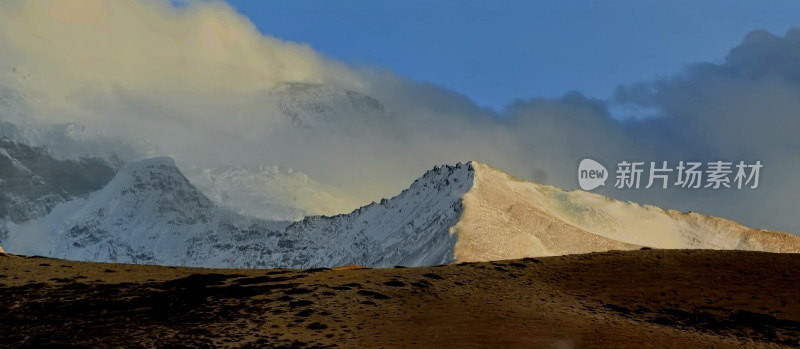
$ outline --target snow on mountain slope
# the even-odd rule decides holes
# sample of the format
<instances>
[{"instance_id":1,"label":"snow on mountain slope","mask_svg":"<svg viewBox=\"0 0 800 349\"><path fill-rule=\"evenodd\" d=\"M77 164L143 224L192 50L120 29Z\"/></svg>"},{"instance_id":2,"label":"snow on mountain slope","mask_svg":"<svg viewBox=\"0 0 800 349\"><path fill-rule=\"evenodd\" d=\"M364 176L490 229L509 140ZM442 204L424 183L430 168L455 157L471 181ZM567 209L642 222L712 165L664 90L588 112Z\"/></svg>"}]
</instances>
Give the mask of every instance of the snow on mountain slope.
<instances>
[{"instance_id":1,"label":"snow on mountain slope","mask_svg":"<svg viewBox=\"0 0 800 349\"><path fill-rule=\"evenodd\" d=\"M60 258L95 261L190 265L223 265L233 249L240 247L234 241L244 241L251 228L266 233L275 228L283 228L287 224L257 222L221 209L195 189L178 170L170 158L156 158L128 163L105 187L84 199L74 200L58 205L47 217L13 227L5 247L16 253L37 254Z\"/></svg>"},{"instance_id":2,"label":"snow on mountain slope","mask_svg":"<svg viewBox=\"0 0 800 349\"><path fill-rule=\"evenodd\" d=\"M295 223L263 220L243 216L219 207L193 187L169 158L156 158L128 163L106 187L84 199L73 200L57 206L48 216L35 221L13 226L5 247L17 254L34 254L77 260L220 267L292 267L297 268L351 264L378 266L433 264L451 262L455 237L449 231L460 215L460 197L471 186L471 172L466 165L438 168L429 172L398 197L363 207L348 215L311 217Z\"/></svg>"},{"instance_id":3,"label":"snow on mountain slope","mask_svg":"<svg viewBox=\"0 0 800 349\"><path fill-rule=\"evenodd\" d=\"M115 168L104 159L96 158L81 158L73 160L60 160L53 158L45 148L31 146L13 141L0 135L0 243L4 243L9 238L9 226L22 223L45 216L57 205L76 198L80 198L103 187L115 175Z\"/></svg>"},{"instance_id":4,"label":"snow on mountain slope","mask_svg":"<svg viewBox=\"0 0 800 349\"><path fill-rule=\"evenodd\" d=\"M32 147L25 144L14 142L7 138L0 136L0 220L8 220L19 223L46 215L57 204L98 190L111 180L115 172L113 166L104 160L97 158L82 158L74 160L58 160L52 157L46 149L39 147Z\"/></svg>"},{"instance_id":5,"label":"snow on mountain slope","mask_svg":"<svg viewBox=\"0 0 800 349\"><path fill-rule=\"evenodd\" d=\"M269 220L285 220L296 221L310 215L332 215L350 212L358 207L356 200L344 193L315 181L304 174L293 169L274 166L224 166L190 173L186 175L193 184L212 200L241 214Z\"/></svg>"},{"instance_id":6,"label":"snow on mountain slope","mask_svg":"<svg viewBox=\"0 0 800 349\"><path fill-rule=\"evenodd\" d=\"M437 167L426 173L396 197L362 207L349 214L332 217L309 217L288 227L286 231L287 236L315 240L322 248L316 253L317 265L332 266L354 264L376 267L432 265L454 262L453 250L458 236L452 230L462 213L461 197L472 187L473 170L470 165L460 163L454 166Z\"/></svg>"},{"instance_id":7,"label":"snow on mountain slope","mask_svg":"<svg viewBox=\"0 0 800 349\"><path fill-rule=\"evenodd\" d=\"M43 255L68 259L213 267L278 267L301 268L357 264L374 267L433 265L462 261L476 261L603 251L614 249L636 249L641 247L739 249L779 252L800 252L800 237L783 233L747 228L728 220L691 213L687 214L612 200L598 195L580 191L569 192L516 179L490 167L476 162L433 168L396 197L362 207L350 213L331 217L312 216L296 222L270 221L241 215L219 207L193 186L167 157L128 163L103 189L88 196L60 204L46 217L19 225L11 224L5 246L11 253Z\"/></svg>"},{"instance_id":8,"label":"snow on mountain slope","mask_svg":"<svg viewBox=\"0 0 800 349\"><path fill-rule=\"evenodd\" d=\"M613 200L600 195L582 191L566 191L553 187L523 181L483 164L472 162L475 172L474 186L463 196L464 213L455 229L459 236L453 253L458 261L474 261L582 253L615 249L632 249L646 246L655 248L730 249L800 253L800 237L785 233L748 228L730 220L693 213L686 213Z\"/></svg>"},{"instance_id":9,"label":"snow on mountain slope","mask_svg":"<svg viewBox=\"0 0 800 349\"><path fill-rule=\"evenodd\" d=\"M277 86L269 93L268 98L272 98L279 112L289 124L295 127L331 131L339 131L351 134L357 134L373 123L388 119L390 115L378 100L367 95L335 86L324 84L298 83L284 83Z\"/></svg>"}]
</instances>

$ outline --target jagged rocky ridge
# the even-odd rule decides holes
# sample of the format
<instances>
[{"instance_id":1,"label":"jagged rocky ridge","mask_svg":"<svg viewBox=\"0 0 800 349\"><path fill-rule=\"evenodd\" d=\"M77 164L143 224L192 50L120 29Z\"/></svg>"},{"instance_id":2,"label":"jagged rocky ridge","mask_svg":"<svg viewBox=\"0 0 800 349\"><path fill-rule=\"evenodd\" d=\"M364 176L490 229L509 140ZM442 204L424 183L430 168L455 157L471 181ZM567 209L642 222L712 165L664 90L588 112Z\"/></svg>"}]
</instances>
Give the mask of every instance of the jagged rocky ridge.
<instances>
[{"instance_id":1,"label":"jagged rocky ridge","mask_svg":"<svg viewBox=\"0 0 800 349\"><path fill-rule=\"evenodd\" d=\"M350 214L331 217L315 216L294 223L262 220L243 216L217 206L192 186L168 158L155 158L130 163L121 169L115 178L101 190L84 199L74 200L59 206L48 216L34 222L19 226L4 245L15 253L34 254L77 260L219 267L308 267L353 264L376 266L439 264L453 261L452 248L456 237L449 232L460 216L460 197L470 187L471 167L463 164L438 168L429 172L396 198L365 206Z\"/></svg>"},{"instance_id":2,"label":"jagged rocky ridge","mask_svg":"<svg viewBox=\"0 0 800 349\"><path fill-rule=\"evenodd\" d=\"M800 252L800 236L745 227L725 219L621 202L583 191L566 191L519 180L478 162L433 168L396 197L362 207L350 213L331 217L312 216L297 222L263 220L242 215L218 206L197 190L181 173L170 158L155 158L127 163L101 191L57 205L46 217L13 227L1 244L11 253L34 254L78 260L214 267L270 267L305 268L357 264L373 267L432 265L461 261L479 261L650 247L677 248L743 249L776 252Z\"/></svg>"}]
</instances>

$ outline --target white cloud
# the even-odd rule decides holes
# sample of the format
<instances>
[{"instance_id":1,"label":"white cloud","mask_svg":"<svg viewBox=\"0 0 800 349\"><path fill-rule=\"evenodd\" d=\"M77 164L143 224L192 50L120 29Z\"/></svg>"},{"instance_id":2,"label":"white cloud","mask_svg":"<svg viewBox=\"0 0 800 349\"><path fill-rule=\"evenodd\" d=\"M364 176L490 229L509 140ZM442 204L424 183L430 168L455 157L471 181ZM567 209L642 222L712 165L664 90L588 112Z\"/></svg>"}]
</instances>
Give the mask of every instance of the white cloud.
<instances>
[{"instance_id":1,"label":"white cloud","mask_svg":"<svg viewBox=\"0 0 800 349\"><path fill-rule=\"evenodd\" d=\"M185 169L241 164L274 165L294 168L325 184L335 185L365 202L396 194L418 175L437 164L479 160L522 178L540 180L569 189L577 187L575 172L579 160L588 156L609 162L624 158L653 161L694 158L711 161L721 157L769 160L790 165L776 168L781 174L763 177L764 187L756 193L618 192L606 188L606 194L684 210L695 210L740 220L749 225L800 232L800 221L785 211L790 197L800 196L797 185L787 173L797 168L796 115L800 72L796 72L797 33L781 38L758 32L734 49L724 64L697 66L675 78L621 89L612 105L625 105L628 111L657 110L657 115L620 121L610 116L608 102L588 99L576 92L559 99L538 99L514 102L503 115L477 107L468 98L438 86L413 82L385 71L357 69L321 56L307 45L282 41L259 33L249 20L221 2L197 2L175 9L165 1L8 1L0 3L0 53L5 74L0 83L21 90L27 96L31 115L45 122L77 121L114 136L149 140L160 154L175 156ZM321 83L334 89L310 87L301 101L286 93L286 82ZM737 194L749 201L748 206L736 205ZM292 112L299 109L306 113L292 120Z\"/></svg>"},{"instance_id":2,"label":"white cloud","mask_svg":"<svg viewBox=\"0 0 800 349\"><path fill-rule=\"evenodd\" d=\"M0 39L3 43L4 63L26 68L32 72L33 80L28 83L53 100L67 104L79 102L82 91L110 93L114 89L160 91L224 96L232 94L252 93L284 81L337 83L351 88L359 84L357 76L343 65L323 58L307 45L282 41L260 34L249 21L222 2L204 2L181 8L174 8L164 1L60 0L56 1L10 1L0 4Z\"/></svg>"}]
</instances>

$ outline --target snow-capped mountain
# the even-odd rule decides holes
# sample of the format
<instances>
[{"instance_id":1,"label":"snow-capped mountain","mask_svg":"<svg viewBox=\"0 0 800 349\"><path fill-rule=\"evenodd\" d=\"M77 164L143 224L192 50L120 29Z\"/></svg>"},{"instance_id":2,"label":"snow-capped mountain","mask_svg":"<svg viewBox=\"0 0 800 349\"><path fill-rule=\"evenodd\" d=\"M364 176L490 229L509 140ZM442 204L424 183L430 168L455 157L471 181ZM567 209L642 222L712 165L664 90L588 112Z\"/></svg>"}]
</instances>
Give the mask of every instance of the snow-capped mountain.
<instances>
[{"instance_id":1,"label":"snow-capped mountain","mask_svg":"<svg viewBox=\"0 0 800 349\"><path fill-rule=\"evenodd\" d=\"M112 179L116 171L113 166L103 159L95 158L81 158L74 160L59 160L54 158L43 148L25 145L0 136L0 218L19 223L46 215L57 204L99 190Z\"/></svg>"},{"instance_id":2,"label":"snow-capped mountain","mask_svg":"<svg viewBox=\"0 0 800 349\"><path fill-rule=\"evenodd\" d=\"M243 251L260 245L244 246L238 242L255 242L247 234L267 235L274 229L284 228L288 223L266 222L247 218L219 208L190 184L169 158L154 158L127 163L104 188L88 196L59 205L48 215L41 219L16 226L5 245L17 253L41 254L54 257L79 260L184 265L222 265L233 256L233 250Z\"/></svg>"},{"instance_id":3,"label":"snow-capped mountain","mask_svg":"<svg viewBox=\"0 0 800 349\"><path fill-rule=\"evenodd\" d=\"M317 215L331 215L349 212L358 207L357 200L342 192L314 180L303 173L290 168L274 166L223 166L189 173L187 176L194 185L217 204L230 208L241 214L269 220L285 220L296 221L308 216Z\"/></svg>"},{"instance_id":4,"label":"snow-capped mountain","mask_svg":"<svg viewBox=\"0 0 800 349\"><path fill-rule=\"evenodd\" d=\"M463 261L478 261L638 248L642 247L736 249L800 253L800 237L784 233L748 228L724 219L621 202L583 191L568 191L519 180L488 166L476 162L433 168L396 197L362 207L350 213L331 217L311 216L297 222L269 221L245 216L219 206L198 191L180 172L169 157L130 162L101 190L86 197L60 204L46 217L20 225L14 225L4 246L12 253L37 254L69 259L215 267L282 267L301 268L357 264L375 267L429 265Z\"/></svg>"},{"instance_id":5,"label":"snow-capped mountain","mask_svg":"<svg viewBox=\"0 0 800 349\"><path fill-rule=\"evenodd\" d=\"M297 83L280 83L265 96L270 99L288 126L319 131L335 131L347 134L357 134L362 131L369 129L370 125L391 119L391 114L380 101L370 96L358 92L327 84Z\"/></svg>"},{"instance_id":6,"label":"snow-capped mountain","mask_svg":"<svg viewBox=\"0 0 800 349\"><path fill-rule=\"evenodd\" d=\"M675 249L721 249L795 253L800 253L800 236L767 230L749 228L729 220L695 213L685 213L610 199L601 195L578 190L570 191L520 180L481 163L471 162L475 175L473 186L463 197L464 212L454 230L459 236L454 251L455 259L461 261L477 261L593 252L616 249L623 250L644 247Z\"/></svg>"},{"instance_id":7,"label":"snow-capped mountain","mask_svg":"<svg viewBox=\"0 0 800 349\"><path fill-rule=\"evenodd\" d=\"M452 261L452 248L456 238L449 231L460 215L460 197L469 187L469 166L463 165L435 169L424 176L398 197L363 207L348 215L311 217L295 223L263 220L243 216L217 206L194 187L180 172L170 158L155 158L128 163L106 187L84 199L75 200L60 205L49 215L39 220L16 226L5 246L14 253L43 255L78 260L220 267L307 267L357 263L375 266L438 264Z\"/></svg>"},{"instance_id":8,"label":"snow-capped mountain","mask_svg":"<svg viewBox=\"0 0 800 349\"><path fill-rule=\"evenodd\" d=\"M6 137L0 135L0 243L8 238L9 230L8 226L22 223L45 216L57 205L89 194L100 189L114 177L116 171L115 167L105 159L95 158L80 158L72 160L57 160L43 147L33 147L13 141Z\"/></svg>"}]
</instances>

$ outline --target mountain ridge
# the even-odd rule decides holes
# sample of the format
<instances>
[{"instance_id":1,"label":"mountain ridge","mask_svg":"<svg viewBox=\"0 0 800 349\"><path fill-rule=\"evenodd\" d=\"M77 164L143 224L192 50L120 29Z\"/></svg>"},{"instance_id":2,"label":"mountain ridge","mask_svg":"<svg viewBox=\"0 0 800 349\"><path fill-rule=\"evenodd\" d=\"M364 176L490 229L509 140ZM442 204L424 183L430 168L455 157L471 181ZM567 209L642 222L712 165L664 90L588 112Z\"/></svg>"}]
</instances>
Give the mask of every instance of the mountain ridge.
<instances>
[{"instance_id":1,"label":"mountain ridge","mask_svg":"<svg viewBox=\"0 0 800 349\"><path fill-rule=\"evenodd\" d=\"M521 180L481 163L472 162L477 169L475 187L465 195L465 216L456 228L462 236L459 240L463 244L455 246L457 259L461 261L477 261L504 258L521 258L531 254L542 256L594 252L610 249L633 249L643 247L661 248L734 249L800 253L800 237L791 234L761 229L753 229L723 218L663 209L658 207L614 200L598 194L578 190L570 191ZM505 245L500 254L489 251L476 251L471 245L482 245L487 227L493 227L494 239L516 241ZM527 230L528 234L518 234L519 230Z\"/></svg>"},{"instance_id":2,"label":"mountain ridge","mask_svg":"<svg viewBox=\"0 0 800 349\"><path fill-rule=\"evenodd\" d=\"M776 252L800 252L800 237L785 233L749 228L725 219L622 202L584 191L568 191L521 180L476 161L433 167L396 196L366 205L346 214L306 217L298 221L270 221L242 215L216 204L196 188L180 171L170 157L161 157L128 162L104 188L83 198L61 203L48 216L20 225L12 225L3 244L11 253L44 255L52 257L92 261L237 268L306 268L356 264L373 267L414 266L635 249L645 246L655 248L736 249Z\"/></svg>"}]
</instances>

